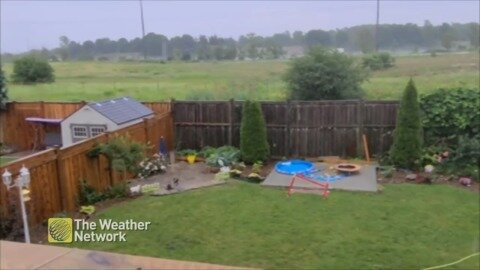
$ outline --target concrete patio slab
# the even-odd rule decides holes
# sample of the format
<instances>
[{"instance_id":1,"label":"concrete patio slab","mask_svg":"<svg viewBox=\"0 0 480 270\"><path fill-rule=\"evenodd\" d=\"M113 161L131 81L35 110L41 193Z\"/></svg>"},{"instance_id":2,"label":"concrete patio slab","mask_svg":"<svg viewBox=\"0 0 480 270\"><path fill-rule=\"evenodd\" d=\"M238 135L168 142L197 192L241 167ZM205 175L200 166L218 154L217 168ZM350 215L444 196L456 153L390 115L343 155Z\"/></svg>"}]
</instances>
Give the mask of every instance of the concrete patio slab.
<instances>
[{"instance_id":1,"label":"concrete patio slab","mask_svg":"<svg viewBox=\"0 0 480 270\"><path fill-rule=\"evenodd\" d=\"M357 174L349 176L333 182L329 182L330 186L330 189L334 189L356 191L376 192L377 188L376 165L362 165L361 171ZM292 175L281 174L273 170L272 171L261 185L273 187L288 187L292 178ZM320 187L306 181L295 181L294 188L307 189L320 189ZM315 163L316 167L321 170L326 169L329 165L325 163Z\"/></svg>"},{"instance_id":2,"label":"concrete patio slab","mask_svg":"<svg viewBox=\"0 0 480 270\"><path fill-rule=\"evenodd\" d=\"M197 262L183 261L168 259L147 257L97 251L46 245L29 244L5 241L0 241L0 269L84 269L88 270L93 269L174 269L182 270L187 269L202 269L206 270L219 269L247 269L245 268L228 266Z\"/></svg>"}]
</instances>

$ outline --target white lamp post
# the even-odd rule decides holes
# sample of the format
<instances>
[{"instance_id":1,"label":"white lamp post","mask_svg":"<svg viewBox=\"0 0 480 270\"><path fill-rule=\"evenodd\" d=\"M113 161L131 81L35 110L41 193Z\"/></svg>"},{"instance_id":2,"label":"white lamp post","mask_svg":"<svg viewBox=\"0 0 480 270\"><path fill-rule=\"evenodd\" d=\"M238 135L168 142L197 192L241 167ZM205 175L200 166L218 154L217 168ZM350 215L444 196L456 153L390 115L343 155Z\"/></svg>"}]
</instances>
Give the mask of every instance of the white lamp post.
<instances>
[{"instance_id":1,"label":"white lamp post","mask_svg":"<svg viewBox=\"0 0 480 270\"><path fill-rule=\"evenodd\" d=\"M12 174L6 169L2 175L2 179L5 186L9 189L13 187L17 187L19 191L19 194L22 214L25 240L26 243L30 243L30 238L29 229L26 211L25 202L30 200L28 195L30 192L27 188L24 192L23 187L28 187L30 182L30 174L28 169L23 165L19 172L20 174L16 179L14 184L12 184Z\"/></svg>"}]
</instances>

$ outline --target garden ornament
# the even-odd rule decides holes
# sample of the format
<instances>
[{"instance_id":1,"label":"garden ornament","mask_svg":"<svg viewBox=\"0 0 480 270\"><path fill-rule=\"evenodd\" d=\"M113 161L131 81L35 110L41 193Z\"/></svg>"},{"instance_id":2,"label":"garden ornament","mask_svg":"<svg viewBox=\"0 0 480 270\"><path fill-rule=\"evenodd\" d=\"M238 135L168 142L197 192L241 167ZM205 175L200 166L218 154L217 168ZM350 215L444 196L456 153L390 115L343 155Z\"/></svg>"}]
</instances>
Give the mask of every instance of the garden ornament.
<instances>
[{"instance_id":1,"label":"garden ornament","mask_svg":"<svg viewBox=\"0 0 480 270\"><path fill-rule=\"evenodd\" d=\"M159 146L159 151L160 155L164 156L166 157L168 153L168 151L167 147L166 142L163 136L161 136Z\"/></svg>"}]
</instances>

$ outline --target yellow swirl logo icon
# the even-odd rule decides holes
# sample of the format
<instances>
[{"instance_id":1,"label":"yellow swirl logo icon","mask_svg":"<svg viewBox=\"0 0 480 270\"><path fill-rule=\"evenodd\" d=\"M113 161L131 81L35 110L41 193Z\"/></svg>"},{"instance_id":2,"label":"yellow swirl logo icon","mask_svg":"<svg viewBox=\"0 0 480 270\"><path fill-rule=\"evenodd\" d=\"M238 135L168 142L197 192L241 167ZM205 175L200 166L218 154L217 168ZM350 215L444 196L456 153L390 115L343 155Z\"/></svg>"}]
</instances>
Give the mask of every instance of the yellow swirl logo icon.
<instances>
[{"instance_id":1,"label":"yellow swirl logo icon","mask_svg":"<svg viewBox=\"0 0 480 270\"><path fill-rule=\"evenodd\" d=\"M73 238L73 220L70 218L49 218L48 223L48 239L49 243L71 243Z\"/></svg>"}]
</instances>

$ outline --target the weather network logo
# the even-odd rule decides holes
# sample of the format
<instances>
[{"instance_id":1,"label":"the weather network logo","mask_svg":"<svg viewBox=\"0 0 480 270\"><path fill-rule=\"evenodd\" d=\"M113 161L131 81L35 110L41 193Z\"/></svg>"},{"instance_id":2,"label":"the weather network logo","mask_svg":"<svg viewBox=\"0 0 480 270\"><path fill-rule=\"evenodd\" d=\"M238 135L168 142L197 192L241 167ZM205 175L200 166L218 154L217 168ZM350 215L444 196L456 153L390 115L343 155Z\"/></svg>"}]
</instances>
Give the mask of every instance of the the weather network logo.
<instances>
[{"instance_id":1,"label":"the weather network logo","mask_svg":"<svg viewBox=\"0 0 480 270\"><path fill-rule=\"evenodd\" d=\"M48 241L51 243L72 243L73 239L73 220L70 218L48 218Z\"/></svg>"},{"instance_id":2,"label":"the weather network logo","mask_svg":"<svg viewBox=\"0 0 480 270\"><path fill-rule=\"evenodd\" d=\"M144 231L148 230L151 223L150 221L134 221L133 219L129 219L122 221L115 221L111 219L100 219L92 221L88 221L83 219L61 218L48 218L48 239L49 243L61 243L84 242L127 242L127 233L130 231Z\"/></svg>"}]
</instances>

